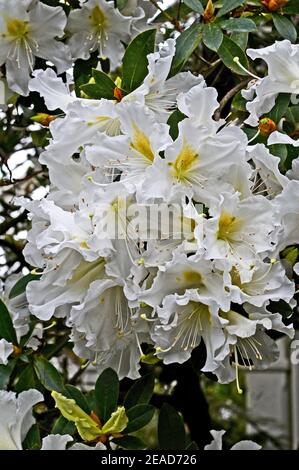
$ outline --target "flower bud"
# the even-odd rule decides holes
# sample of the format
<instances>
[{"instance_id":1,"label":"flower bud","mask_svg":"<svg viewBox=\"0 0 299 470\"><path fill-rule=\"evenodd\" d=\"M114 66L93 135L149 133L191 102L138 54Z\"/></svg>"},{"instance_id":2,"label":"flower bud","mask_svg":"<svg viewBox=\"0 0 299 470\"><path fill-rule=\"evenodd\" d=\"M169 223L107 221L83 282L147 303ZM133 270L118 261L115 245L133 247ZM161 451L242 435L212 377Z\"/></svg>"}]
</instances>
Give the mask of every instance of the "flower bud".
<instances>
[{"instance_id":1,"label":"flower bud","mask_svg":"<svg viewBox=\"0 0 299 470\"><path fill-rule=\"evenodd\" d=\"M212 0L209 0L204 11L203 17L205 22L209 22L213 19L214 15L214 6Z\"/></svg>"},{"instance_id":2,"label":"flower bud","mask_svg":"<svg viewBox=\"0 0 299 470\"><path fill-rule=\"evenodd\" d=\"M113 93L114 97L118 100L116 101L121 101L123 98L122 90L120 88L116 87L115 86Z\"/></svg>"},{"instance_id":3,"label":"flower bud","mask_svg":"<svg viewBox=\"0 0 299 470\"><path fill-rule=\"evenodd\" d=\"M50 123L51 122L56 119L57 116L51 115L44 113L37 113L35 116L31 117L31 120L35 122L37 122L46 127L48 127Z\"/></svg>"},{"instance_id":4,"label":"flower bud","mask_svg":"<svg viewBox=\"0 0 299 470\"><path fill-rule=\"evenodd\" d=\"M277 11L278 10L287 4L288 0L261 0L261 3L266 7L268 11L273 12Z\"/></svg>"},{"instance_id":5,"label":"flower bud","mask_svg":"<svg viewBox=\"0 0 299 470\"><path fill-rule=\"evenodd\" d=\"M260 119L258 128L262 136L268 136L277 129L277 127L275 123L272 119L266 117L261 119Z\"/></svg>"}]
</instances>

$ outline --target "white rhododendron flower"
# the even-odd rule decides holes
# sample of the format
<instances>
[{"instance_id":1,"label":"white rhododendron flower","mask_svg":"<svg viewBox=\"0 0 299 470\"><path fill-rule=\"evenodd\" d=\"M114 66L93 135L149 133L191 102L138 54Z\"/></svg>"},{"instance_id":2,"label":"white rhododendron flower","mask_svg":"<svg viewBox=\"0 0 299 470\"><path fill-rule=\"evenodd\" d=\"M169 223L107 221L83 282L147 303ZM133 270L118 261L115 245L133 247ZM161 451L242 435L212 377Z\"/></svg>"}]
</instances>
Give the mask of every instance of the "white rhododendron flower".
<instances>
[{"instance_id":1,"label":"white rhododendron flower","mask_svg":"<svg viewBox=\"0 0 299 470\"><path fill-rule=\"evenodd\" d=\"M35 422L32 413L32 407L36 404L43 400L43 396L39 391L32 389L20 393L18 396L13 392L0 391L0 450L22 450L22 444L30 428Z\"/></svg>"},{"instance_id":2,"label":"white rhododendron flower","mask_svg":"<svg viewBox=\"0 0 299 470\"><path fill-rule=\"evenodd\" d=\"M67 19L62 7L51 7L40 2L33 2L30 0L1 0L0 5L0 31L1 41L0 64L6 64L7 80L10 88L20 94L24 95L28 95L28 85L30 74L33 70L36 56L53 62L57 69L58 73L64 72L71 64L71 58L67 46L55 39L63 36Z\"/></svg>"},{"instance_id":3,"label":"white rhododendron flower","mask_svg":"<svg viewBox=\"0 0 299 470\"><path fill-rule=\"evenodd\" d=\"M100 58L109 58L113 70L119 65L124 52L124 47L121 41L127 41L129 37L130 27L130 23L129 19L123 16L118 10L114 8L114 4L112 1L98 0L89 0L86 2L81 1L82 8L71 11L68 19L67 30L69 37L68 43L74 59L88 59L93 51L98 51Z\"/></svg>"},{"instance_id":4,"label":"white rhododendron flower","mask_svg":"<svg viewBox=\"0 0 299 470\"><path fill-rule=\"evenodd\" d=\"M295 95L299 93L299 45L294 45L287 39L282 41L276 41L273 45L259 49L247 49L247 54L253 59L261 59L265 61L268 67L268 75L264 78L257 81L252 90L243 92L243 96L250 100L246 106L250 114L249 118L245 122L254 127L258 125L259 118L267 113L273 108L276 99L279 93L290 93ZM256 95L254 98L253 90Z\"/></svg>"}]
</instances>

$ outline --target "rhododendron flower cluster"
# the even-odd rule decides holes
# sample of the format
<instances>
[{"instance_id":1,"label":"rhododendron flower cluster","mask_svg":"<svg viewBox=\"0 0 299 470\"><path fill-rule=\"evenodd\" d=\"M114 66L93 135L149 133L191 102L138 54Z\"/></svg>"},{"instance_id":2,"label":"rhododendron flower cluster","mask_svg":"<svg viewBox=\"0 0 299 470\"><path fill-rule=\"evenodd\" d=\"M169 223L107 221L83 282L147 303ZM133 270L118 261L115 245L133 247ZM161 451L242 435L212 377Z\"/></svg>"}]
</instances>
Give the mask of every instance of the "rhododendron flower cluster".
<instances>
[{"instance_id":1,"label":"rhododendron flower cluster","mask_svg":"<svg viewBox=\"0 0 299 470\"><path fill-rule=\"evenodd\" d=\"M193 449L194 442L206 450L221 450L224 431L211 430L213 440L209 444L210 421L203 440L194 434L195 425L186 414L181 391L183 374L190 375L186 388L200 387L198 374L224 385L235 381L234 393L242 394L243 372L270 368L279 359L278 337L294 338L299 268L299 122L299 46L296 42L298 22L287 18L299 9L289 0L234 1L190 0L169 6L153 0L0 0L0 139L0 156L4 177L0 184L9 190L0 202L0 258L3 246L12 252L0 266L1 286L0 313L0 449L93 449L146 448L146 444L133 434L158 415L158 449L177 449L162 432L172 421L178 428L170 437L182 435L182 449ZM261 446L247 440L228 446L224 437L224 446L236 450L258 450ZM25 154L29 163L27 175L19 177L19 162ZM158 413L150 399L154 394L163 396ZM94 391L88 393L88 376L96 376ZM1 214L10 204L14 207L6 222ZM16 226L21 234L14 238Z\"/></svg>"},{"instance_id":2,"label":"rhododendron flower cluster","mask_svg":"<svg viewBox=\"0 0 299 470\"><path fill-rule=\"evenodd\" d=\"M296 191L297 181L279 173L278 160L263 144L251 145L240 126L215 120L212 116L219 105L216 90L206 86L204 78L183 72L167 80L176 43L170 38L148 57L148 75L140 87L120 101L79 99L73 96L52 70L36 71L29 85L31 90L40 92L50 109L62 107L65 114L50 124L52 139L40 159L49 169L51 188L48 197L38 202L22 201L33 223L24 253L27 260L42 275L40 280L29 284L27 291L30 311L41 320L48 320L54 316L67 318L76 355L91 361L100 370L111 366L121 377L138 378L139 360L143 357L142 344L147 343L156 357L167 363L186 361L201 341L206 347L206 361L202 370L215 374L221 382L226 383L238 377L239 366L265 368L277 359L277 345L266 333L273 329L293 337L292 325L285 325L280 314L268 311L269 299L291 303L295 289L278 254L285 246L298 241L288 232L293 232L293 214L282 202L287 193ZM269 77L263 79L263 85L253 86L259 96L259 89L272 79L281 59L286 62L285 47L290 47L283 41L282 57L276 51L271 65L271 47L262 55L269 59ZM167 117L176 106L182 114L176 139L171 137ZM155 210L164 208L166 217L176 207L173 223L166 227L155 222ZM267 112L270 105L261 101L258 105ZM252 105L247 105L253 119L256 113ZM253 58L259 52L249 51Z\"/></svg>"}]
</instances>

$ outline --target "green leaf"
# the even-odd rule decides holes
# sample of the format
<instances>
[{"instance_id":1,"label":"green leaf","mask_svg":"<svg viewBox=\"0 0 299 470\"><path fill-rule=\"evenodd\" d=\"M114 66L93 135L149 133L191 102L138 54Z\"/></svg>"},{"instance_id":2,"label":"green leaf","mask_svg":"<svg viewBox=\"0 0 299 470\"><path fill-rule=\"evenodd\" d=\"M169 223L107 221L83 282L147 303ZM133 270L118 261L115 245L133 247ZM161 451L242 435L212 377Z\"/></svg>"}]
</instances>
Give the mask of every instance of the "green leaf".
<instances>
[{"instance_id":1,"label":"green leaf","mask_svg":"<svg viewBox=\"0 0 299 470\"><path fill-rule=\"evenodd\" d=\"M203 30L203 37L202 35L203 42L208 48L216 52L219 48L222 42L223 38L223 34L220 28L217 24L212 23L208 23L204 25Z\"/></svg>"},{"instance_id":2,"label":"green leaf","mask_svg":"<svg viewBox=\"0 0 299 470\"><path fill-rule=\"evenodd\" d=\"M13 371L17 361L17 359L12 359L5 365L0 365L0 390L6 390L7 387L9 382L10 377Z\"/></svg>"},{"instance_id":3,"label":"green leaf","mask_svg":"<svg viewBox=\"0 0 299 470\"><path fill-rule=\"evenodd\" d=\"M230 37L230 39L236 43L244 52L247 47L248 41L248 33L234 32L233 32Z\"/></svg>"},{"instance_id":4,"label":"green leaf","mask_svg":"<svg viewBox=\"0 0 299 470\"><path fill-rule=\"evenodd\" d=\"M97 380L95 387L95 411L97 415L98 415L102 422L106 422L110 417L112 413L116 410L117 406L118 399L119 393L119 382L118 377L116 373L113 369L109 368L104 370Z\"/></svg>"},{"instance_id":5,"label":"green leaf","mask_svg":"<svg viewBox=\"0 0 299 470\"><path fill-rule=\"evenodd\" d=\"M177 18L178 12L178 4L176 3L177 4L173 5L166 9L164 9L165 13L173 18ZM192 9L188 7L184 2L180 6L180 17L182 18L186 16L192 12ZM164 13L162 12L161 12L154 18L153 23L159 23L167 21L167 19Z\"/></svg>"},{"instance_id":6,"label":"green leaf","mask_svg":"<svg viewBox=\"0 0 299 470\"><path fill-rule=\"evenodd\" d=\"M248 75L234 60L237 56L239 59L241 64L248 70L248 61L246 56L244 52L235 42L228 38L229 37L224 36L221 45L218 50L218 54L223 63L227 67L235 73L241 75Z\"/></svg>"},{"instance_id":7,"label":"green leaf","mask_svg":"<svg viewBox=\"0 0 299 470\"><path fill-rule=\"evenodd\" d=\"M185 432L184 423L180 415L170 404L164 403L161 409L159 414L158 427L158 436L159 446L161 450L184 450L186 446L186 436Z\"/></svg>"},{"instance_id":8,"label":"green leaf","mask_svg":"<svg viewBox=\"0 0 299 470\"><path fill-rule=\"evenodd\" d=\"M147 68L148 64L147 55L154 52L156 29L151 29L143 32L133 39L133 40L126 49L123 60L123 72L122 87L128 92L130 92L137 88L143 81L148 72Z\"/></svg>"},{"instance_id":9,"label":"green leaf","mask_svg":"<svg viewBox=\"0 0 299 470\"><path fill-rule=\"evenodd\" d=\"M29 273L17 281L12 288L9 294L9 299L11 299L25 292L27 284L32 281L35 280L39 280L40 276L40 275L33 274Z\"/></svg>"},{"instance_id":10,"label":"green leaf","mask_svg":"<svg viewBox=\"0 0 299 470\"><path fill-rule=\"evenodd\" d=\"M271 119L277 124L278 124L281 119L286 113L290 102L291 96L290 94L284 93L280 93L276 99L275 104L271 111L267 114L265 116Z\"/></svg>"},{"instance_id":11,"label":"green leaf","mask_svg":"<svg viewBox=\"0 0 299 470\"><path fill-rule=\"evenodd\" d=\"M238 111L246 112L246 105L247 101L246 100L242 95L240 90L234 97L231 104L232 108Z\"/></svg>"},{"instance_id":12,"label":"green leaf","mask_svg":"<svg viewBox=\"0 0 299 470\"><path fill-rule=\"evenodd\" d=\"M41 446L41 438L38 426L37 424L34 424L30 429L27 434L23 442L22 446L24 450L39 450Z\"/></svg>"},{"instance_id":13,"label":"green leaf","mask_svg":"<svg viewBox=\"0 0 299 470\"><path fill-rule=\"evenodd\" d=\"M18 344L15 329L14 329L12 320L7 308L4 302L0 299L0 338L2 338L16 345Z\"/></svg>"},{"instance_id":14,"label":"green leaf","mask_svg":"<svg viewBox=\"0 0 299 470\"><path fill-rule=\"evenodd\" d=\"M103 98L108 99L115 99L114 94L114 90L116 86L112 79L108 75L101 71L93 69L92 74L94 81L94 83L90 83L83 85L79 88L91 98L95 99L99 99Z\"/></svg>"},{"instance_id":15,"label":"green leaf","mask_svg":"<svg viewBox=\"0 0 299 470\"><path fill-rule=\"evenodd\" d=\"M139 404L126 411L127 416L129 420L128 424L124 431L125 434L130 434L128 433L134 432L142 428L151 421L155 411L155 409L152 405L146 404Z\"/></svg>"},{"instance_id":16,"label":"green leaf","mask_svg":"<svg viewBox=\"0 0 299 470\"><path fill-rule=\"evenodd\" d=\"M183 3L187 5L190 9L197 13L202 14L203 14L204 10L202 3L201 4L200 0L183 0Z\"/></svg>"},{"instance_id":17,"label":"green leaf","mask_svg":"<svg viewBox=\"0 0 299 470\"><path fill-rule=\"evenodd\" d=\"M293 43L295 43L297 38L297 32L295 27L291 20L284 16L280 15L276 13L273 13L272 16L274 25L277 31L283 38L288 39Z\"/></svg>"},{"instance_id":18,"label":"green leaf","mask_svg":"<svg viewBox=\"0 0 299 470\"><path fill-rule=\"evenodd\" d=\"M92 410L92 409L86 399L82 392L77 388L75 386L67 384L65 387L64 395L68 398L70 398L74 399L78 406L82 409L88 414L90 414Z\"/></svg>"},{"instance_id":19,"label":"green leaf","mask_svg":"<svg viewBox=\"0 0 299 470\"><path fill-rule=\"evenodd\" d=\"M122 448L130 450L141 450L146 448L147 446L142 440L135 436L123 436L123 437L115 439L111 441Z\"/></svg>"},{"instance_id":20,"label":"green leaf","mask_svg":"<svg viewBox=\"0 0 299 470\"><path fill-rule=\"evenodd\" d=\"M257 29L256 25L254 21L248 18L229 18L231 19L221 21L220 25L223 29L235 32L251 32L256 30Z\"/></svg>"},{"instance_id":21,"label":"green leaf","mask_svg":"<svg viewBox=\"0 0 299 470\"><path fill-rule=\"evenodd\" d=\"M287 4L283 7L283 12L287 14L295 14L299 13L299 5L298 0L289 0Z\"/></svg>"},{"instance_id":22,"label":"green leaf","mask_svg":"<svg viewBox=\"0 0 299 470\"><path fill-rule=\"evenodd\" d=\"M174 141L178 137L179 131L178 124L186 117L182 112L177 109L171 114L167 122L167 123L170 127L170 132L169 130L170 135Z\"/></svg>"},{"instance_id":23,"label":"green leaf","mask_svg":"<svg viewBox=\"0 0 299 470\"><path fill-rule=\"evenodd\" d=\"M269 150L271 154L280 158L280 164L283 164L286 159L288 154L287 147L285 144L274 144L269 146Z\"/></svg>"},{"instance_id":24,"label":"green leaf","mask_svg":"<svg viewBox=\"0 0 299 470\"><path fill-rule=\"evenodd\" d=\"M57 370L48 360L43 357L34 357L34 368L37 376L42 384L47 390L52 391L54 390L61 393L64 391L64 387L63 382L61 375Z\"/></svg>"},{"instance_id":25,"label":"green leaf","mask_svg":"<svg viewBox=\"0 0 299 470\"><path fill-rule=\"evenodd\" d=\"M34 131L31 132L31 137L34 144L38 147L45 147L48 143L48 141L50 136L49 131L47 128L44 128Z\"/></svg>"},{"instance_id":26,"label":"green leaf","mask_svg":"<svg viewBox=\"0 0 299 470\"><path fill-rule=\"evenodd\" d=\"M124 399L124 405L126 410L127 410L138 404L147 404L150 400L152 396L154 387L154 378L152 374L147 374L136 381L133 385L128 391Z\"/></svg>"},{"instance_id":27,"label":"green leaf","mask_svg":"<svg viewBox=\"0 0 299 470\"><path fill-rule=\"evenodd\" d=\"M227 13L233 10L243 4L245 0L224 0L223 5L217 13L217 15L215 16L219 17L223 16Z\"/></svg>"},{"instance_id":28,"label":"green leaf","mask_svg":"<svg viewBox=\"0 0 299 470\"><path fill-rule=\"evenodd\" d=\"M98 53L94 52L88 60L81 60L83 59L76 60L73 71L75 84L75 91L77 96L81 97L81 85L85 85L90 79L92 75L92 69L96 67L98 63Z\"/></svg>"},{"instance_id":29,"label":"green leaf","mask_svg":"<svg viewBox=\"0 0 299 470\"><path fill-rule=\"evenodd\" d=\"M116 0L116 5L119 10L123 9L127 5L128 1L129 0Z\"/></svg>"},{"instance_id":30,"label":"green leaf","mask_svg":"<svg viewBox=\"0 0 299 470\"><path fill-rule=\"evenodd\" d=\"M76 432L76 427L74 423L70 421L69 421L61 415L57 419L54 423L54 424L51 431L52 434L58 434L63 435L67 434L72 435Z\"/></svg>"},{"instance_id":31,"label":"green leaf","mask_svg":"<svg viewBox=\"0 0 299 470\"><path fill-rule=\"evenodd\" d=\"M202 30L202 25L194 23L180 35L176 41L176 51L173 60L169 76L170 77L178 73L183 67L186 62L190 56L198 46L201 40L202 36L201 32Z\"/></svg>"},{"instance_id":32,"label":"green leaf","mask_svg":"<svg viewBox=\"0 0 299 470\"><path fill-rule=\"evenodd\" d=\"M15 391L18 393L32 388L39 389L41 388L41 386L38 379L32 364L31 364L23 368L23 369L19 376L17 383L15 386Z\"/></svg>"}]
</instances>

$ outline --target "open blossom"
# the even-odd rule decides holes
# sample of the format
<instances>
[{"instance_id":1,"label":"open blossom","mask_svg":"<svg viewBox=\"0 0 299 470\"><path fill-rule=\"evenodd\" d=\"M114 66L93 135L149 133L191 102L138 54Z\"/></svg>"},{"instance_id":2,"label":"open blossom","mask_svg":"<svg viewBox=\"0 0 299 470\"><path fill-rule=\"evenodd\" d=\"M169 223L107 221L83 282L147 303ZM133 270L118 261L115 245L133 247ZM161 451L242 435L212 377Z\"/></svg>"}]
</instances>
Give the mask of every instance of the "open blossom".
<instances>
[{"instance_id":1,"label":"open blossom","mask_svg":"<svg viewBox=\"0 0 299 470\"><path fill-rule=\"evenodd\" d=\"M68 19L67 30L70 37L68 43L74 59L88 59L93 51L98 51L100 58L109 58L113 70L119 65L124 52L124 47L121 41L125 42L129 39L130 23L130 18L123 16L114 6L113 1L97 0L89 0L86 2L81 2L82 9L72 10Z\"/></svg>"},{"instance_id":2,"label":"open blossom","mask_svg":"<svg viewBox=\"0 0 299 470\"><path fill-rule=\"evenodd\" d=\"M43 396L39 391L32 389L20 393L18 396L13 392L0 391L0 450L22 450L22 443L25 438L28 431L35 422L32 413L32 407L37 403L43 400Z\"/></svg>"},{"instance_id":3,"label":"open blossom","mask_svg":"<svg viewBox=\"0 0 299 470\"><path fill-rule=\"evenodd\" d=\"M268 113L273 108L276 99L279 93L290 93L295 95L299 93L299 82L298 78L299 70L299 45L293 44L287 39L282 41L277 41L272 45L259 49L249 49L245 52L253 59L261 59L265 61L268 67L268 75L255 83L251 89L242 92L244 97L249 100L246 107L250 114L245 122L254 127L258 125L259 118Z\"/></svg>"},{"instance_id":4,"label":"open blossom","mask_svg":"<svg viewBox=\"0 0 299 470\"><path fill-rule=\"evenodd\" d=\"M56 39L63 36L66 23L66 15L61 7L51 7L40 2L32 2L29 0L1 0L0 5L0 34L1 40L0 65L5 64L8 84L11 89L22 95L28 95L28 83L35 64L35 57L39 57L43 59L52 61L57 69L58 73L64 72L71 64L71 58L67 47L61 42Z\"/></svg>"}]
</instances>

